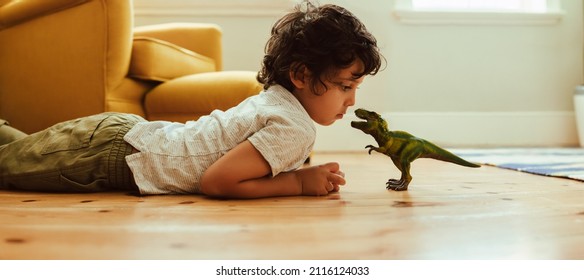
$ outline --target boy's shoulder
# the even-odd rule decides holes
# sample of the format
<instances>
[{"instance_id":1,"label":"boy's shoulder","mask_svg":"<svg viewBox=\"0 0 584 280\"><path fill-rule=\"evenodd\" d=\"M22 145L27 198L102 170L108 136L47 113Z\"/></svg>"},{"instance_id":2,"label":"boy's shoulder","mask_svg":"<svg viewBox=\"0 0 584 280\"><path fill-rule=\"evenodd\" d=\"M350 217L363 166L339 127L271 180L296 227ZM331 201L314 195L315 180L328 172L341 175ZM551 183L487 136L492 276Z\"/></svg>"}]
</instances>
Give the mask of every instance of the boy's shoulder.
<instances>
[{"instance_id":1,"label":"boy's shoulder","mask_svg":"<svg viewBox=\"0 0 584 280\"><path fill-rule=\"evenodd\" d=\"M256 118L262 119L267 122L273 121L278 122L282 121L291 123L295 123L304 127L312 125L312 120L307 112L298 99L289 91L285 87L278 85L273 85L266 89L256 95L252 96L240 104L238 105L237 114L243 114L249 116L249 114L254 114Z\"/></svg>"},{"instance_id":2,"label":"boy's shoulder","mask_svg":"<svg viewBox=\"0 0 584 280\"><path fill-rule=\"evenodd\" d=\"M273 85L268 88L261 91L256 95L249 97L248 100L253 104L274 105L278 105L293 102L295 98L292 93L291 93L283 87L278 85Z\"/></svg>"}]
</instances>

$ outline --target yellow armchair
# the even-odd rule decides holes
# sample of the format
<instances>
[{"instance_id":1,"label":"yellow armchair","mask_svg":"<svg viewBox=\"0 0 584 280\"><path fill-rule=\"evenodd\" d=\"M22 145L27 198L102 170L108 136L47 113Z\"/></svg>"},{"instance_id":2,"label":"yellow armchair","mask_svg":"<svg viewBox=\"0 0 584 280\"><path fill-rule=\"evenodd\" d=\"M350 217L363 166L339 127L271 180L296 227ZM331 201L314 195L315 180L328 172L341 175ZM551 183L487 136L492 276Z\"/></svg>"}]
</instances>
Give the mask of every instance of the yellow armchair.
<instances>
[{"instance_id":1,"label":"yellow armchair","mask_svg":"<svg viewBox=\"0 0 584 280\"><path fill-rule=\"evenodd\" d=\"M255 79L255 71L222 71L222 53L221 30L217 25L197 23L175 23L133 28L132 0L0 0L0 118L9 120L13 126L30 134L61 121L106 111L135 113L151 120L161 119L182 122L200 117L216 109L227 109L261 90L261 86Z\"/></svg>"}]
</instances>

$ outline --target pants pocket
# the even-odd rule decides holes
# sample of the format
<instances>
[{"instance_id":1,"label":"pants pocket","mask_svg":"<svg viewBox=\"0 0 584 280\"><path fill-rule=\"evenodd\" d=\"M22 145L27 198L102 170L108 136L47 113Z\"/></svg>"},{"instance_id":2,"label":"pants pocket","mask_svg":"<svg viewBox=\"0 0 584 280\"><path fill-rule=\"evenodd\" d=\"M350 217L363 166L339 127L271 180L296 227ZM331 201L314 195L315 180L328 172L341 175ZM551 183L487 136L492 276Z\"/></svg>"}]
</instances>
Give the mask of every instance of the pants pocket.
<instances>
[{"instance_id":1,"label":"pants pocket","mask_svg":"<svg viewBox=\"0 0 584 280\"><path fill-rule=\"evenodd\" d=\"M68 178L61 174L60 179L60 185L64 191L69 192L99 192L108 190L107 186L109 182L105 179L97 179L89 183L85 184L80 183L75 181Z\"/></svg>"},{"instance_id":2,"label":"pants pocket","mask_svg":"<svg viewBox=\"0 0 584 280\"><path fill-rule=\"evenodd\" d=\"M97 127L106 119L111 115L108 114L100 114L64 122L57 124L46 130L43 139L43 147L41 153L42 155L63 151L75 150L88 147Z\"/></svg>"}]
</instances>

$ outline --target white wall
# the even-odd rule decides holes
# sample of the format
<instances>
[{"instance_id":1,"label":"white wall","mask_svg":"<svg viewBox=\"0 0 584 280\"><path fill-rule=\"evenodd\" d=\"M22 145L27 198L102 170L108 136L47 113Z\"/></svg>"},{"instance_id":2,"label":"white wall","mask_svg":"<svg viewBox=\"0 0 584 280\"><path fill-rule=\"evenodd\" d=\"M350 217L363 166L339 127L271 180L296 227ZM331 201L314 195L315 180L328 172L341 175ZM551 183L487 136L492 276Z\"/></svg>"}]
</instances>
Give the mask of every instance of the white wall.
<instances>
[{"instance_id":1,"label":"white wall","mask_svg":"<svg viewBox=\"0 0 584 280\"><path fill-rule=\"evenodd\" d=\"M387 68L374 77L368 77L358 93L357 107L363 107L382 113L388 120L392 129L405 130L444 146L474 147L491 146L574 146L578 144L572 98L574 87L583 83L583 1L561 0L561 7L565 12L559 23L548 25L465 24L459 25L413 25L400 22L392 13L394 0L334 0L319 2L339 4L354 12L377 38L382 51L388 62ZM222 26L224 34L224 65L226 70L257 70L263 53L263 47L272 24L293 1L287 0L270 1L271 6L267 7L258 1L257 8L249 7L232 13L200 8L194 12L158 9L154 12L141 7L138 0L136 7L136 25L175 21L212 22ZM315 150L360 150L373 140L349 126L351 115L329 127L320 127Z\"/></svg>"}]
</instances>

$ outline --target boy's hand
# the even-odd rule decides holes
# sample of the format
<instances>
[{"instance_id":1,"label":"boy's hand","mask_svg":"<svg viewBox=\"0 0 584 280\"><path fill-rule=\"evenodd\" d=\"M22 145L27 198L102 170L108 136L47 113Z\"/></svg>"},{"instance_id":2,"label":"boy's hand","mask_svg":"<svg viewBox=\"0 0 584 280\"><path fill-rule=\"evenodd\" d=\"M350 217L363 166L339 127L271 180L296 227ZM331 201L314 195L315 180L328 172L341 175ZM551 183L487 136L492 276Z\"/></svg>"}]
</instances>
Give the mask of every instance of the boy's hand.
<instances>
[{"instance_id":1,"label":"boy's hand","mask_svg":"<svg viewBox=\"0 0 584 280\"><path fill-rule=\"evenodd\" d=\"M312 196L326 195L331 192L335 192L339 190L339 186L345 184L344 173L339 168L339 164L334 162L298 170L298 175L302 185L302 195L314 195Z\"/></svg>"}]
</instances>

